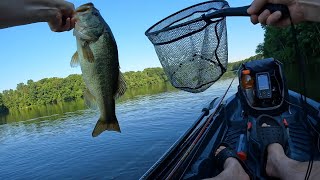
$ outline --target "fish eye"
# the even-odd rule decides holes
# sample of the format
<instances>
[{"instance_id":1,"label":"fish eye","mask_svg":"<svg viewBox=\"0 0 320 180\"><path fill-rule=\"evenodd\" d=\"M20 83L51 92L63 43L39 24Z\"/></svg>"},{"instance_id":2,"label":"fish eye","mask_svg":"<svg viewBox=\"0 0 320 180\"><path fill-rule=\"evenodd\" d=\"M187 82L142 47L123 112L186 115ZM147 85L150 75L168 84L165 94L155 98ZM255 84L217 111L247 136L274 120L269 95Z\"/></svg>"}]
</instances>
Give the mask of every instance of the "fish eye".
<instances>
[{"instance_id":1,"label":"fish eye","mask_svg":"<svg viewBox=\"0 0 320 180\"><path fill-rule=\"evenodd\" d=\"M93 12L93 15L98 16L99 16L99 13L95 12Z\"/></svg>"}]
</instances>

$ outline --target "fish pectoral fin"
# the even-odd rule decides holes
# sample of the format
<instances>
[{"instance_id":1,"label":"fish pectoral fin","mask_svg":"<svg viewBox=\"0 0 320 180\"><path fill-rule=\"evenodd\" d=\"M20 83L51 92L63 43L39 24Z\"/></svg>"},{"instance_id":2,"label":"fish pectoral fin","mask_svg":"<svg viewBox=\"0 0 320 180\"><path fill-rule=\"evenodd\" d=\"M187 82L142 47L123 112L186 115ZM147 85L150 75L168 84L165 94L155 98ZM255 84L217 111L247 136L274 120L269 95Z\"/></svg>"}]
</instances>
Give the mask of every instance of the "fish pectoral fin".
<instances>
[{"instance_id":1,"label":"fish pectoral fin","mask_svg":"<svg viewBox=\"0 0 320 180\"><path fill-rule=\"evenodd\" d=\"M76 51L72 57L70 64L71 67L76 67L80 64L79 55L77 51Z\"/></svg>"},{"instance_id":2,"label":"fish pectoral fin","mask_svg":"<svg viewBox=\"0 0 320 180\"><path fill-rule=\"evenodd\" d=\"M127 88L126 85L125 79L122 73L119 71L118 82L118 88L115 95L114 94L114 99L118 99L120 97L125 93Z\"/></svg>"},{"instance_id":3,"label":"fish pectoral fin","mask_svg":"<svg viewBox=\"0 0 320 180\"><path fill-rule=\"evenodd\" d=\"M89 45L90 44L86 44L81 46L82 48L83 58L89 62L92 63L94 62L94 55Z\"/></svg>"},{"instance_id":4,"label":"fish pectoral fin","mask_svg":"<svg viewBox=\"0 0 320 180\"><path fill-rule=\"evenodd\" d=\"M98 109L97 102L96 104L96 99L87 88L84 92L84 97L85 103L89 108L94 109Z\"/></svg>"},{"instance_id":5,"label":"fish pectoral fin","mask_svg":"<svg viewBox=\"0 0 320 180\"><path fill-rule=\"evenodd\" d=\"M92 137L96 137L102 133L103 132L107 130L121 132L119 124L115 115L112 120L107 122L100 117L100 118L97 122L95 127L92 133Z\"/></svg>"}]
</instances>

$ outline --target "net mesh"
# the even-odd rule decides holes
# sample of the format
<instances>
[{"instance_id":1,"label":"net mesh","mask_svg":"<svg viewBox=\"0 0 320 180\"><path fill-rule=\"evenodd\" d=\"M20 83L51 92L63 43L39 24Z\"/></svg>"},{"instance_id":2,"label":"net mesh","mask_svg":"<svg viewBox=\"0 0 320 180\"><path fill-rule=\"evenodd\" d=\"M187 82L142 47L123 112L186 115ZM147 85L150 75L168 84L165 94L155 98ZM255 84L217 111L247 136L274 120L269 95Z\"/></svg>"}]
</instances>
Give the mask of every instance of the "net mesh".
<instances>
[{"instance_id":1,"label":"net mesh","mask_svg":"<svg viewBox=\"0 0 320 180\"><path fill-rule=\"evenodd\" d=\"M194 20L203 16L203 14L210 13L220 9L229 7L226 1L211 1L199 4L198 4L185 9L170 16L151 27L146 33L146 34L154 46L159 59L170 81L173 86L182 90L194 93L202 92L208 88L222 76L226 69L228 61L227 36L226 23L225 18L217 18L209 20L204 18L198 20Z\"/></svg>"}]
</instances>

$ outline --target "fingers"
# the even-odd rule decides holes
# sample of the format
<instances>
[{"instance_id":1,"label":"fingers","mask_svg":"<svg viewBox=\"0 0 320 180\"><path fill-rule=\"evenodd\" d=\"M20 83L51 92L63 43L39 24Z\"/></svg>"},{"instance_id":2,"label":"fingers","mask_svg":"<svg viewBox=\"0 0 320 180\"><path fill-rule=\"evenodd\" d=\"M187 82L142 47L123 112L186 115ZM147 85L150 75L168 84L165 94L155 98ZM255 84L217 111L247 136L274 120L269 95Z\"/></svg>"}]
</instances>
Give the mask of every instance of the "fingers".
<instances>
[{"instance_id":1,"label":"fingers","mask_svg":"<svg viewBox=\"0 0 320 180\"><path fill-rule=\"evenodd\" d=\"M290 25L291 23L290 19L289 18L281 19L282 15L283 14L279 11L277 11L273 13L268 17L266 24L269 25L280 27L284 27Z\"/></svg>"},{"instance_id":2,"label":"fingers","mask_svg":"<svg viewBox=\"0 0 320 180\"><path fill-rule=\"evenodd\" d=\"M49 21L49 26L52 31L55 32L60 32L69 31L73 29L75 25L75 21L70 18L68 18L65 20L65 24L63 26L63 21L61 19L56 21L55 23L50 23ZM54 24L56 23L58 22L58 24Z\"/></svg>"},{"instance_id":3,"label":"fingers","mask_svg":"<svg viewBox=\"0 0 320 180\"><path fill-rule=\"evenodd\" d=\"M279 22L282 15L283 14L279 11L277 11L273 13L267 18L266 23L266 24L270 25L274 25L278 22Z\"/></svg>"},{"instance_id":4,"label":"fingers","mask_svg":"<svg viewBox=\"0 0 320 180\"><path fill-rule=\"evenodd\" d=\"M74 28L75 26L76 20L73 16L71 19L71 27Z\"/></svg>"},{"instance_id":5,"label":"fingers","mask_svg":"<svg viewBox=\"0 0 320 180\"><path fill-rule=\"evenodd\" d=\"M291 24L291 22L289 18L287 18L282 20L281 20L277 22L274 24L273 25L273 26L282 27L286 27Z\"/></svg>"},{"instance_id":6,"label":"fingers","mask_svg":"<svg viewBox=\"0 0 320 180\"><path fill-rule=\"evenodd\" d=\"M74 4L70 3L71 2L64 1L65 3L64 7L62 8L61 9L62 14L67 17L73 17L74 11L75 9Z\"/></svg>"},{"instance_id":7,"label":"fingers","mask_svg":"<svg viewBox=\"0 0 320 180\"><path fill-rule=\"evenodd\" d=\"M266 22L268 18L271 14L269 10L265 10L259 15L258 20L261 24L266 25Z\"/></svg>"},{"instance_id":8,"label":"fingers","mask_svg":"<svg viewBox=\"0 0 320 180\"><path fill-rule=\"evenodd\" d=\"M288 18L282 19L282 14L279 10L271 14L269 10L264 10L261 14L261 12L263 8L267 3L276 4L281 4L286 5L288 6L290 11L292 11L292 9L297 10L293 8L292 7L292 6L296 6L296 5L293 0L254 0L251 5L248 9L247 11L251 16L251 22L254 24L260 23L264 25L267 25L278 26L282 27L290 25L290 19ZM294 22L299 22L299 19L301 22L301 17L297 17L299 18L294 19ZM291 9L290 8L291 5Z\"/></svg>"},{"instance_id":9,"label":"fingers","mask_svg":"<svg viewBox=\"0 0 320 180\"><path fill-rule=\"evenodd\" d=\"M254 0L251 5L248 9L248 11L247 9L248 14L252 15L260 13L262 8L268 3L275 4L280 4L289 5L293 3L293 0Z\"/></svg>"},{"instance_id":10,"label":"fingers","mask_svg":"<svg viewBox=\"0 0 320 180\"><path fill-rule=\"evenodd\" d=\"M290 19L286 18L287 19L281 19L282 15L283 14L279 11L277 11L271 14L269 10L264 10L259 16L255 15L252 15L251 18L251 22L254 24L261 23L263 25L270 25L280 27L284 27L290 25Z\"/></svg>"},{"instance_id":11,"label":"fingers","mask_svg":"<svg viewBox=\"0 0 320 180\"><path fill-rule=\"evenodd\" d=\"M58 32L62 23L62 17L60 13L58 13L55 17L48 22L50 29L55 32Z\"/></svg>"},{"instance_id":12,"label":"fingers","mask_svg":"<svg viewBox=\"0 0 320 180\"><path fill-rule=\"evenodd\" d=\"M257 15L253 15L249 18L251 18L251 22L254 24L255 24L259 23L258 18L258 16Z\"/></svg>"},{"instance_id":13,"label":"fingers","mask_svg":"<svg viewBox=\"0 0 320 180\"><path fill-rule=\"evenodd\" d=\"M71 25L71 18L67 18L66 23L64 26L62 26L61 30L64 31L70 31L73 27Z\"/></svg>"},{"instance_id":14,"label":"fingers","mask_svg":"<svg viewBox=\"0 0 320 180\"><path fill-rule=\"evenodd\" d=\"M248 11L247 9L248 14L252 15L260 13L259 12L267 2L267 0L254 0L251 5L248 9Z\"/></svg>"},{"instance_id":15,"label":"fingers","mask_svg":"<svg viewBox=\"0 0 320 180\"><path fill-rule=\"evenodd\" d=\"M66 1L59 1L60 4L57 5L58 11L57 9L57 14L53 19L48 22L49 26L52 31L57 32L69 31L73 29L75 25L74 12L74 8L75 10L74 4L71 3Z\"/></svg>"}]
</instances>

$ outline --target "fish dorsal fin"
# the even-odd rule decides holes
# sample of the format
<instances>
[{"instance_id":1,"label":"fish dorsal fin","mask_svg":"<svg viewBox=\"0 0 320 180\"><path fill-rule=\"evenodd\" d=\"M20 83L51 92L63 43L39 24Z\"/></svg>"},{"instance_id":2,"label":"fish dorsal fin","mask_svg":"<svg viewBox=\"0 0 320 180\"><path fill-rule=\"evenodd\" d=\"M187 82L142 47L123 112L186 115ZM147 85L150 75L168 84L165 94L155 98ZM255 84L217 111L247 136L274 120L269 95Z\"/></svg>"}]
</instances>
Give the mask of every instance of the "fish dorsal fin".
<instances>
[{"instance_id":1,"label":"fish dorsal fin","mask_svg":"<svg viewBox=\"0 0 320 180\"><path fill-rule=\"evenodd\" d=\"M77 67L79 64L80 63L79 56L78 52L76 51L72 57L70 64L71 67Z\"/></svg>"},{"instance_id":2,"label":"fish dorsal fin","mask_svg":"<svg viewBox=\"0 0 320 180\"><path fill-rule=\"evenodd\" d=\"M94 61L94 55L88 43L83 43L85 44L81 45L83 56L84 59L91 63L95 62Z\"/></svg>"},{"instance_id":3,"label":"fish dorsal fin","mask_svg":"<svg viewBox=\"0 0 320 180\"><path fill-rule=\"evenodd\" d=\"M87 88L84 92L84 97L85 103L89 108L94 109L98 109L98 108L97 104L96 99Z\"/></svg>"},{"instance_id":4,"label":"fish dorsal fin","mask_svg":"<svg viewBox=\"0 0 320 180\"><path fill-rule=\"evenodd\" d=\"M126 86L125 79L122 73L119 71L118 84L118 88L115 95L114 96L115 99L117 99L123 95L126 91L127 87Z\"/></svg>"}]
</instances>

